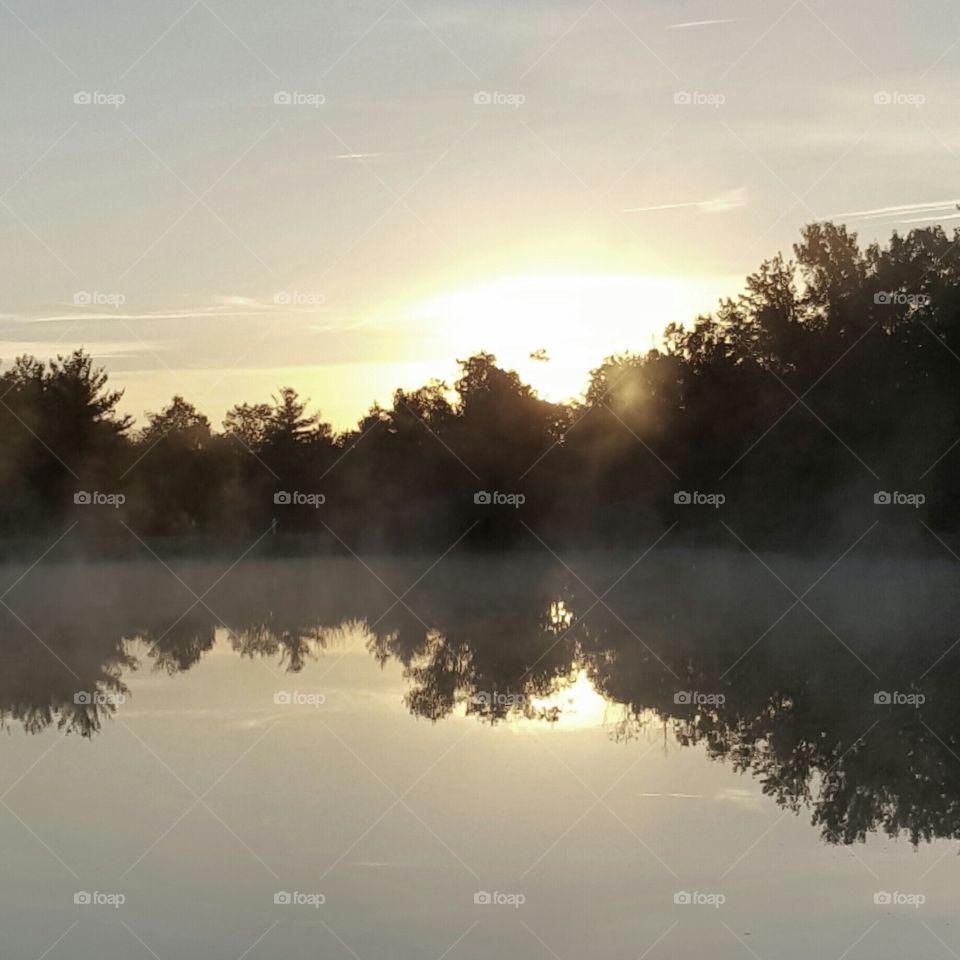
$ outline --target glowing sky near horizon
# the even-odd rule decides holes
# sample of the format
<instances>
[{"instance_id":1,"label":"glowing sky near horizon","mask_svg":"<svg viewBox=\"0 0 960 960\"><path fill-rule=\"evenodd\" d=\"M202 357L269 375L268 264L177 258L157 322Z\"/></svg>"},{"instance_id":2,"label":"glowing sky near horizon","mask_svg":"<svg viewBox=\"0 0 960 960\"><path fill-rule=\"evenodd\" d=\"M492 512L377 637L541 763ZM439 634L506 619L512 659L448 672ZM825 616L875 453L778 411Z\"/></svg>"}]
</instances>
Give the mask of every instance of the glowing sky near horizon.
<instances>
[{"instance_id":1,"label":"glowing sky near horizon","mask_svg":"<svg viewBox=\"0 0 960 960\"><path fill-rule=\"evenodd\" d=\"M106 0L69 5L11 0L0 12L5 148L0 158L0 251L5 267L0 305L0 358L27 352L46 357L83 344L106 366L135 416L181 392L217 420L233 402L263 400L284 383L295 386L341 428L393 389L453 375L456 358L486 348L555 400L580 393L591 369L616 350L645 350L667 322L688 321L740 289L743 276L776 251L789 252L802 224L823 216L843 219L867 241L915 226L956 220L955 169L960 147L953 106L960 69L960 10L940 0L924 5L923 15L899 2L777 5L750 0L529 1L495 7L475 0L365 0L318 5L302 0L120 5ZM542 347L550 362L528 359Z\"/></svg>"}]
</instances>

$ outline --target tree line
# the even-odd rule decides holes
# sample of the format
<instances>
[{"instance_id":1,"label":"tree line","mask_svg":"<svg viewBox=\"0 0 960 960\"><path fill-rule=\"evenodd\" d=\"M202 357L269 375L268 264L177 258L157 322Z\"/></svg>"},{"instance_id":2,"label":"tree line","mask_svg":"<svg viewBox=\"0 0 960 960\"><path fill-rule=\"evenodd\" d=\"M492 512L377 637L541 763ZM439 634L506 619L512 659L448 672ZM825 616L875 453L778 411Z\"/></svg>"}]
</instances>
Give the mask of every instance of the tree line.
<instances>
[{"instance_id":1,"label":"tree line","mask_svg":"<svg viewBox=\"0 0 960 960\"><path fill-rule=\"evenodd\" d=\"M92 538L125 534L124 526L142 538L233 540L269 534L298 535L333 547L444 548L460 537L477 547L546 543L632 544L677 526L680 536L710 541L736 534L756 546L802 546L851 541L877 519L887 530L950 537L960 524L956 491L960 477L960 235L933 226L863 248L845 226L819 222L805 227L791 257L774 256L746 279L744 292L686 326L670 325L655 350L611 356L593 371L581 400L550 403L487 352L461 360L458 379L395 392L390 406L374 405L353 429L336 432L291 388L284 388L267 404L237 404L217 428L182 395L138 425L117 410L122 396L83 350L48 362L19 357L0 377L0 538L47 536L73 523Z\"/></svg>"}]
</instances>

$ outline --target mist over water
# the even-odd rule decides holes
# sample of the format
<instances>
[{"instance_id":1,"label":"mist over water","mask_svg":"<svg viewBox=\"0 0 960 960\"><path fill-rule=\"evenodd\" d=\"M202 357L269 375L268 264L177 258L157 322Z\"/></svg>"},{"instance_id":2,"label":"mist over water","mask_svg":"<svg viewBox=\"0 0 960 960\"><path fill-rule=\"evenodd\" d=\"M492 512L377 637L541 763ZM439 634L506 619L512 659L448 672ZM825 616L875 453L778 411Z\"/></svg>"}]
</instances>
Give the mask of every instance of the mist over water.
<instances>
[{"instance_id":1,"label":"mist over water","mask_svg":"<svg viewBox=\"0 0 960 960\"><path fill-rule=\"evenodd\" d=\"M957 598L952 565L925 559L885 561L852 552L838 561L663 546L641 560L636 552L580 552L557 560L542 551L483 557L332 559L248 557L234 566L214 561L80 563L54 557L25 576L26 566L4 566L0 696L8 774L8 815L0 828L18 890L6 901L4 927L18 914L16 947L25 951L50 926L116 911L162 956L175 954L182 936L223 957L281 917L274 947L288 951L338 935L374 954L423 955L447 926L417 922L418 915L449 919L450 940L480 917L477 943L522 943L525 922L562 940L590 937L592 956L616 956L682 917L682 949L706 947L720 917L758 948L810 937L799 893L817 884L830 906L816 940L826 949L857 918L920 906L874 902L875 893L923 894L923 918L949 917L960 873L950 851L960 833ZM74 956L125 956L130 944L90 936L74 941ZM124 895L121 905L74 905L74 891ZM773 889L764 877L787 850L793 867ZM53 797L72 793L68 818ZM24 914L19 904L30 894L38 906ZM303 896L275 905L277 893ZM584 909L591 920L570 926Z\"/></svg>"}]
</instances>

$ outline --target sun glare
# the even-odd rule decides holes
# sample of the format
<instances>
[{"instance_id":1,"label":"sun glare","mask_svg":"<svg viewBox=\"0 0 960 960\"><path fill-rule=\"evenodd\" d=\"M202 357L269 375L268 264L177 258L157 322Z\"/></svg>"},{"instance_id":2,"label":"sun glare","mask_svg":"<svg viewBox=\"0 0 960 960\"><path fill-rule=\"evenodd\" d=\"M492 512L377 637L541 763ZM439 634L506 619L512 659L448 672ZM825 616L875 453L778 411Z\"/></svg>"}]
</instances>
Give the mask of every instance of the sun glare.
<instances>
[{"instance_id":1,"label":"sun glare","mask_svg":"<svg viewBox=\"0 0 960 960\"><path fill-rule=\"evenodd\" d=\"M664 327L671 322L686 323L715 307L718 299L736 289L736 280L728 276L681 277L634 274L542 274L500 278L475 286L459 289L420 302L406 313L406 320L427 328L434 335L438 357L463 356L482 349L494 353L501 363L514 369L546 399L559 401L578 396L588 383L589 371L611 354L626 351L644 352L657 344Z\"/></svg>"},{"instance_id":2,"label":"sun glare","mask_svg":"<svg viewBox=\"0 0 960 960\"><path fill-rule=\"evenodd\" d=\"M549 696L541 698L531 697L528 704L535 712L557 710L557 725L562 728L575 728L594 727L603 725L607 719L611 703L598 692L584 670L579 669L574 679ZM521 724L534 724L539 728L543 722L539 720L521 720Z\"/></svg>"}]
</instances>

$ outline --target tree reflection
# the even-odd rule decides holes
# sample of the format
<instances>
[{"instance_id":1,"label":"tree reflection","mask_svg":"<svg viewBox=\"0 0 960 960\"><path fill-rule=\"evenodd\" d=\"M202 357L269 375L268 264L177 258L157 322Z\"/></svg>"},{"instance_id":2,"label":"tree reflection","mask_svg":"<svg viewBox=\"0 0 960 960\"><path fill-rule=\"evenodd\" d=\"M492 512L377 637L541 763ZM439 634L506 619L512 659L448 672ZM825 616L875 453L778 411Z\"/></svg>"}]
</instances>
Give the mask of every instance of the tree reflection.
<instances>
[{"instance_id":1,"label":"tree reflection","mask_svg":"<svg viewBox=\"0 0 960 960\"><path fill-rule=\"evenodd\" d=\"M51 578L39 571L21 584L0 616L0 722L34 733L53 727L90 738L130 694L124 677L139 668L174 674L193 669L221 639L240 657L267 659L291 674L328 655L332 636L352 624L363 628L368 653L383 666L399 663L407 688L404 701L411 713L434 722L456 715L491 724L514 721L555 722L565 708L549 699L581 672L600 696L623 711L608 732L626 745L651 723L663 724L673 741L756 779L764 793L788 810L810 809L812 822L829 843L853 843L876 831L920 841L960 836L960 644L953 646L958 607L951 566L861 563L823 581L804 603L796 603L753 558L720 552L675 550L639 567L626 556L582 556L573 566L610 591L587 585L571 568L538 554L448 561L429 573L386 560L380 577L359 577L355 561L279 561L241 565L198 602L158 565L95 566L58 575L56 605L49 602ZM773 557L786 582L810 583L825 565ZM401 595L384 584L412 582L417 586Z\"/></svg>"}]
</instances>

